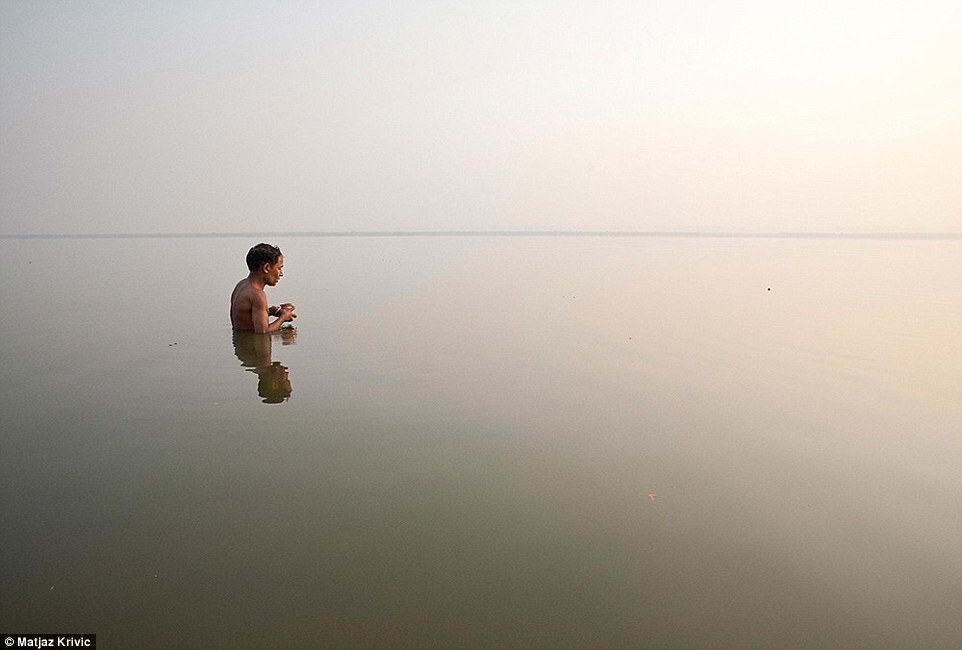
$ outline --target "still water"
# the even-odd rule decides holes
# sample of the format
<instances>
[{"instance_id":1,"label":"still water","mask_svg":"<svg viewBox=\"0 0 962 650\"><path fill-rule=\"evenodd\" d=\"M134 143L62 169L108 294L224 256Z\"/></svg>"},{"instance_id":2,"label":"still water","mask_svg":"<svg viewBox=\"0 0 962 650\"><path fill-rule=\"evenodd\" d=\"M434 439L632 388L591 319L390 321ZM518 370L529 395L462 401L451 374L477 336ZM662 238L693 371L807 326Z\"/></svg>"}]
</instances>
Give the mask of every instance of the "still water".
<instances>
[{"instance_id":1,"label":"still water","mask_svg":"<svg viewBox=\"0 0 962 650\"><path fill-rule=\"evenodd\" d=\"M249 238L0 240L9 273L2 289L0 405L0 631L95 633L102 647L598 647L962 647L962 240L504 237L281 237L286 276L268 293L272 303L295 302L297 330L259 340L231 335L227 300L244 267Z\"/></svg>"}]
</instances>

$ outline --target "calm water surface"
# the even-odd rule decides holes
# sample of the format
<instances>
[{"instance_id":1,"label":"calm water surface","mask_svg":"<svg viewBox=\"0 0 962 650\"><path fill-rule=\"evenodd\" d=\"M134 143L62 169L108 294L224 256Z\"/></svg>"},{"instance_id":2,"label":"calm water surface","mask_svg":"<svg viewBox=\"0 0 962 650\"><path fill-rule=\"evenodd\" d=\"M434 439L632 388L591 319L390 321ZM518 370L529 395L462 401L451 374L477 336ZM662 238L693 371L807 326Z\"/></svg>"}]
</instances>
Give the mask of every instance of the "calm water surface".
<instances>
[{"instance_id":1,"label":"calm water surface","mask_svg":"<svg viewBox=\"0 0 962 650\"><path fill-rule=\"evenodd\" d=\"M906 240L510 237L290 238L276 241L286 252L285 276L269 297L298 304L297 330L267 338L233 337L226 305L251 240L236 238L63 240L0 240L11 274L2 290L0 627L3 631L96 633L102 647L275 647L292 644L368 647L961 647L962 628L962 242Z\"/></svg>"}]
</instances>

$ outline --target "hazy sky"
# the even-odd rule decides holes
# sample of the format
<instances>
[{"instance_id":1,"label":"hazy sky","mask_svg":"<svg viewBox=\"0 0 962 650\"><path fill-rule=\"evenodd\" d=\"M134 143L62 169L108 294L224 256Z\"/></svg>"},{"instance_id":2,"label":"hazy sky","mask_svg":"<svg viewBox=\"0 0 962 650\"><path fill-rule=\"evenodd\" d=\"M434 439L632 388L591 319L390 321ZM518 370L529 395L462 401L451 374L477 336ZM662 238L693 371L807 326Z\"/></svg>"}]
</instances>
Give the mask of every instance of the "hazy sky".
<instances>
[{"instance_id":1,"label":"hazy sky","mask_svg":"<svg viewBox=\"0 0 962 650\"><path fill-rule=\"evenodd\" d=\"M956 0L633 1L325 2L170 0L144 2L0 0L0 234L123 232L217 232L263 230L525 229L895 231L962 231L962 4Z\"/></svg>"}]
</instances>

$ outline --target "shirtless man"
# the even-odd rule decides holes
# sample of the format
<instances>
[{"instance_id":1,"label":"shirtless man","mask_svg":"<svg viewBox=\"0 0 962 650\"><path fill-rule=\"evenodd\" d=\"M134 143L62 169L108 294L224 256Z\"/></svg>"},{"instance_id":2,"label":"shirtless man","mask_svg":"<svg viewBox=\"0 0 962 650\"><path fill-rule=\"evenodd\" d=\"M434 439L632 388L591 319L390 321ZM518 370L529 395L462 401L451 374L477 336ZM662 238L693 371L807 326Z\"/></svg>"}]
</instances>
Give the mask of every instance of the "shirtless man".
<instances>
[{"instance_id":1,"label":"shirtless man","mask_svg":"<svg viewBox=\"0 0 962 650\"><path fill-rule=\"evenodd\" d=\"M250 272L248 276L237 283L231 295L230 320L234 330L264 333L279 331L283 324L296 318L294 304L284 303L278 306L269 306L264 286L275 286L283 275L284 258L279 248L268 244L261 243L251 248L246 257L246 262ZM277 317L273 322L269 322L269 316Z\"/></svg>"}]
</instances>

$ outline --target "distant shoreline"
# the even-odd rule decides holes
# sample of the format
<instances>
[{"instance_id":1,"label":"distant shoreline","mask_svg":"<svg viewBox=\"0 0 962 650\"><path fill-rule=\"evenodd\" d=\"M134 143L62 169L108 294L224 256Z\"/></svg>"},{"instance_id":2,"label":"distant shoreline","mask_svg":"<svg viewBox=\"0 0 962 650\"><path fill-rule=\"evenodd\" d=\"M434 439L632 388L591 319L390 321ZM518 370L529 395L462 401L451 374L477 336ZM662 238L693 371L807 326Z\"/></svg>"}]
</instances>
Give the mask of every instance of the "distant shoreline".
<instances>
[{"instance_id":1,"label":"distant shoreline","mask_svg":"<svg viewBox=\"0 0 962 650\"><path fill-rule=\"evenodd\" d=\"M962 232L934 233L912 232L901 233L893 232L843 232L839 233L823 232L709 232L687 231L605 231L583 230L578 231L486 230L424 230L420 231L339 231L245 232L229 233L221 232L199 233L92 233L0 234L0 239L9 240L54 239L160 239L183 238L291 238L378 237L573 237L658 238L784 239L856 239L879 240L962 240Z\"/></svg>"}]
</instances>

